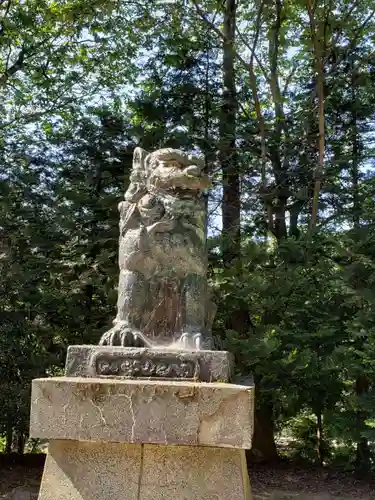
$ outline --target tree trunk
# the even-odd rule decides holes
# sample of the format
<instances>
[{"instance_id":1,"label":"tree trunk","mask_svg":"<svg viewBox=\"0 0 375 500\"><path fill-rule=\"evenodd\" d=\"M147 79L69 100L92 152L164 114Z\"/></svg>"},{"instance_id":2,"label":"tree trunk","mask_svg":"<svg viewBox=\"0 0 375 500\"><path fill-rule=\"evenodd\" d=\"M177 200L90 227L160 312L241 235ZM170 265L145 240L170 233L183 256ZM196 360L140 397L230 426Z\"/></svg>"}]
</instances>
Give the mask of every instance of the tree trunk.
<instances>
[{"instance_id":1,"label":"tree trunk","mask_svg":"<svg viewBox=\"0 0 375 500\"><path fill-rule=\"evenodd\" d=\"M235 83L235 70L234 66L235 50L236 0L225 0L223 31L223 98L220 125L220 139L219 152L222 171L223 187L222 212L223 240L222 254L224 265L228 267L240 259L240 178L238 168L238 158L236 150L236 123L237 103Z\"/></svg>"},{"instance_id":2,"label":"tree trunk","mask_svg":"<svg viewBox=\"0 0 375 500\"><path fill-rule=\"evenodd\" d=\"M351 131L352 141L352 163L351 167L352 187L353 217L352 217L354 228L358 229L360 225L360 218L361 210L359 194L359 155L358 132L358 121L356 105L357 100L356 95L357 75L353 67L353 70L351 79L352 95L352 127Z\"/></svg>"},{"instance_id":3,"label":"tree trunk","mask_svg":"<svg viewBox=\"0 0 375 500\"><path fill-rule=\"evenodd\" d=\"M279 458L274 438L274 431L273 408L272 403L262 402L255 411L255 421L254 432L250 457L255 460L270 463L278 460ZM256 386L256 396L259 392Z\"/></svg>"},{"instance_id":4,"label":"tree trunk","mask_svg":"<svg viewBox=\"0 0 375 500\"><path fill-rule=\"evenodd\" d=\"M219 152L222 172L223 186L222 213L222 257L224 266L231 269L238 274L239 282L242 271L241 264L241 240L240 221L241 205L240 176L236 146L236 118L238 104L236 94L235 69L234 65L235 59L236 0L226 0L224 6L223 33L223 92L220 125L220 137ZM248 304L238 298L236 309L230 314L225 328L234 330L241 336L246 336L252 325L250 317Z\"/></svg>"},{"instance_id":5,"label":"tree trunk","mask_svg":"<svg viewBox=\"0 0 375 500\"><path fill-rule=\"evenodd\" d=\"M231 267L236 263L239 282L241 278L241 242L240 219L241 208L240 197L240 176L236 147L236 117L238 104L236 95L235 78L235 58L239 59L249 71L255 105L261 131L262 163L262 183L266 185L266 149L264 123L257 92L256 83L252 62L246 64L241 56L235 50L236 14L236 0L224 0L223 5L224 15L222 32L209 20L197 2L193 0L195 8L202 20L222 38L223 42L223 102L221 111L219 155L221 165L223 185L222 214L223 239L222 248L222 259L225 267ZM278 457L274 439L273 406L265 404L260 406L256 412L255 421L254 441L258 453L266 460L272 460ZM229 316L225 325L227 329L234 329L241 337L247 337L252 324L249 312L249 305L238 297L237 307ZM255 44L251 52L253 58Z\"/></svg>"},{"instance_id":6,"label":"tree trunk","mask_svg":"<svg viewBox=\"0 0 375 500\"><path fill-rule=\"evenodd\" d=\"M319 464L322 466L324 465L324 455L323 434L323 428L322 413L320 408L318 409L316 413L317 421L317 433L316 431L317 446L316 450Z\"/></svg>"},{"instance_id":7,"label":"tree trunk","mask_svg":"<svg viewBox=\"0 0 375 500\"><path fill-rule=\"evenodd\" d=\"M274 227L273 232L276 238L279 242L283 239L287 238L286 214L287 198L279 196L276 202L276 206L274 208Z\"/></svg>"},{"instance_id":8,"label":"tree trunk","mask_svg":"<svg viewBox=\"0 0 375 500\"><path fill-rule=\"evenodd\" d=\"M326 42L324 35L324 27L322 30L320 21L317 25L315 18L314 7L312 0L308 0L308 11L312 43L314 48L314 55L317 78L316 83L316 87L318 102L318 119L319 129L318 152L318 165L315 171L315 176L312 205L312 209L309 230L311 237L314 232L317 222L318 215L319 201L322 179L324 171L325 147L325 128L324 85L325 81L324 66L324 58Z\"/></svg>"},{"instance_id":9,"label":"tree trunk","mask_svg":"<svg viewBox=\"0 0 375 500\"><path fill-rule=\"evenodd\" d=\"M351 178L352 182L352 208L353 212L352 219L354 228L357 232L360 227L360 219L361 211L359 187L359 180L360 176L359 165L358 121L356 105L357 99L356 93L357 79L357 72L352 68L351 82L352 98L352 126L351 131L352 153ZM371 467L371 453L369 443L367 437L359 436L356 447L356 458L355 463L357 472L368 472ZM355 388L359 405L362 396L369 392L370 386L370 382L367 376L362 374L357 376ZM359 408L356 414L356 426L358 430L363 429L365 425L364 422L369 416L367 412Z\"/></svg>"},{"instance_id":10,"label":"tree trunk","mask_svg":"<svg viewBox=\"0 0 375 500\"><path fill-rule=\"evenodd\" d=\"M8 422L6 432L5 452L7 454L11 454L12 450L13 436L13 428L12 424Z\"/></svg>"},{"instance_id":11,"label":"tree trunk","mask_svg":"<svg viewBox=\"0 0 375 500\"><path fill-rule=\"evenodd\" d=\"M292 237L297 238L300 236L300 231L298 227L298 225L299 217L303 207L303 202L299 201L298 201L296 202L295 202L289 207L290 219L289 235Z\"/></svg>"},{"instance_id":12,"label":"tree trunk","mask_svg":"<svg viewBox=\"0 0 375 500\"><path fill-rule=\"evenodd\" d=\"M287 237L286 214L286 210L289 193L289 179L287 171L287 164L286 159L282 160L283 141L285 142L283 135L285 131L285 116L283 106L283 97L280 89L279 76L279 57L280 33L284 17L283 6L281 0L275 0L275 11L274 20L270 26L269 35L269 43L268 52L270 68L270 76L269 80L275 117L274 126L272 133L269 147L272 167L275 180L275 187L273 191L272 207L273 215L273 227L272 231L278 242Z\"/></svg>"},{"instance_id":13,"label":"tree trunk","mask_svg":"<svg viewBox=\"0 0 375 500\"><path fill-rule=\"evenodd\" d=\"M359 436L357 443L356 450L356 459L355 464L357 472L368 472L371 467L371 453L368 441L366 437ZM358 400L358 404L361 405L360 399L369 391L370 385L368 378L364 375L357 376L356 385L356 393ZM368 413L361 408L358 408L356 415L356 427L358 431L364 428L364 421L369 417Z\"/></svg>"},{"instance_id":14,"label":"tree trunk","mask_svg":"<svg viewBox=\"0 0 375 500\"><path fill-rule=\"evenodd\" d=\"M17 454L19 455L23 455L24 453L26 443L26 439L25 435L21 432L19 432L17 436Z\"/></svg>"}]
</instances>

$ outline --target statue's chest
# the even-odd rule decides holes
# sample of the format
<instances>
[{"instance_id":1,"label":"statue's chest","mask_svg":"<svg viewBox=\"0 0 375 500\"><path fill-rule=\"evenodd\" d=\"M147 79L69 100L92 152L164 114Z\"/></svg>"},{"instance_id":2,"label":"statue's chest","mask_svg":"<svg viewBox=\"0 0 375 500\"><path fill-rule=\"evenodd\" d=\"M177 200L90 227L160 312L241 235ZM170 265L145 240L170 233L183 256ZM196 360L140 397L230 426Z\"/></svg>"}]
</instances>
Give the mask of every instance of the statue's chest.
<instances>
[{"instance_id":1,"label":"statue's chest","mask_svg":"<svg viewBox=\"0 0 375 500\"><path fill-rule=\"evenodd\" d=\"M151 194L145 194L138 203L138 210L142 221L145 226L148 226L160 220L164 216L165 210L163 204L159 201L157 197Z\"/></svg>"}]
</instances>

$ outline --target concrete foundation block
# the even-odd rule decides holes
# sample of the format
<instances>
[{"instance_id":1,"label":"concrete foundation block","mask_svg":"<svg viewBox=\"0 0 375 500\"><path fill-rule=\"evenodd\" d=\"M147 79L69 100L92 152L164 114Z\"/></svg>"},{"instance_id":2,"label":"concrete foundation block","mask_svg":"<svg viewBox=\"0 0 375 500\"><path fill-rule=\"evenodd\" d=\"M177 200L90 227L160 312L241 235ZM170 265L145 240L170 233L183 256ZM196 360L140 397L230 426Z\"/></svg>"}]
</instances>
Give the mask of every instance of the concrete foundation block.
<instances>
[{"instance_id":1,"label":"concrete foundation block","mask_svg":"<svg viewBox=\"0 0 375 500\"><path fill-rule=\"evenodd\" d=\"M204 447L136 445L113 443L100 443L54 440L50 444L39 496L39 500L164 500L168 498L179 500L251 500L251 495L244 450Z\"/></svg>"},{"instance_id":2,"label":"concrete foundation block","mask_svg":"<svg viewBox=\"0 0 375 500\"><path fill-rule=\"evenodd\" d=\"M253 424L253 387L221 383L206 383L166 380L111 379L67 377L33 380L30 437L49 439L49 447L38 500L162 500L173 497L177 500L250 500L251 496L244 450L251 447Z\"/></svg>"},{"instance_id":3,"label":"concrete foundation block","mask_svg":"<svg viewBox=\"0 0 375 500\"><path fill-rule=\"evenodd\" d=\"M87 441L97 441L144 444L181 445L227 447L243 449L250 449L253 430L253 387L229 384L167 381L78 378L57 377L34 380L32 386L32 402L30 428L30 436L36 438Z\"/></svg>"}]
</instances>

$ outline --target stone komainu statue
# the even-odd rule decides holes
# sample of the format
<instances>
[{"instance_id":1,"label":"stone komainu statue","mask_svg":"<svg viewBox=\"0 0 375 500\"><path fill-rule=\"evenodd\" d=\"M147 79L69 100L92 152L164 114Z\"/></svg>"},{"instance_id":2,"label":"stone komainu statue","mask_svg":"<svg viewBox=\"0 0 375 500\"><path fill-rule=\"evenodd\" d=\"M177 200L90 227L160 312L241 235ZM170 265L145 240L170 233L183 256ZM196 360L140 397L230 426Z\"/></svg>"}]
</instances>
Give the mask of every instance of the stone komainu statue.
<instances>
[{"instance_id":1,"label":"stone komainu statue","mask_svg":"<svg viewBox=\"0 0 375 500\"><path fill-rule=\"evenodd\" d=\"M129 187L125 194L125 200L119 204L120 219L119 262L120 270L117 311L114 327L102 336L100 345L144 346L169 345L175 343L187 348L211 348L211 326L215 312L213 304L208 300L206 238L206 206L203 193L210 185L208 178L203 172L201 161L175 149L161 149L152 153L135 148Z\"/></svg>"}]
</instances>

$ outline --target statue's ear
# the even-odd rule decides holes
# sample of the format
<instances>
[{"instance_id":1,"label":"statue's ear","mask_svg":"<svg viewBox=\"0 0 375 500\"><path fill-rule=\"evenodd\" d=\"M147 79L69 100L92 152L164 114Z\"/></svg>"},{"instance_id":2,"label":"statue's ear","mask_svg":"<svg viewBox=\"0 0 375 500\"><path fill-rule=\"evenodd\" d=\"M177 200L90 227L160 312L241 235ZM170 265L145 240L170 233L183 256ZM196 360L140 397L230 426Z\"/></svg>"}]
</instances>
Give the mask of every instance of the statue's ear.
<instances>
[{"instance_id":1,"label":"statue's ear","mask_svg":"<svg viewBox=\"0 0 375 500\"><path fill-rule=\"evenodd\" d=\"M144 160L148 153L147 151L139 147L136 147L133 154L133 165L132 163L133 170L139 170L144 169Z\"/></svg>"},{"instance_id":2,"label":"statue's ear","mask_svg":"<svg viewBox=\"0 0 375 500\"><path fill-rule=\"evenodd\" d=\"M148 154L148 152L139 147L136 147L133 153L132 171L130 178L130 183L125 194L125 200L136 203L146 191L145 180L146 177L145 172L145 159Z\"/></svg>"}]
</instances>

